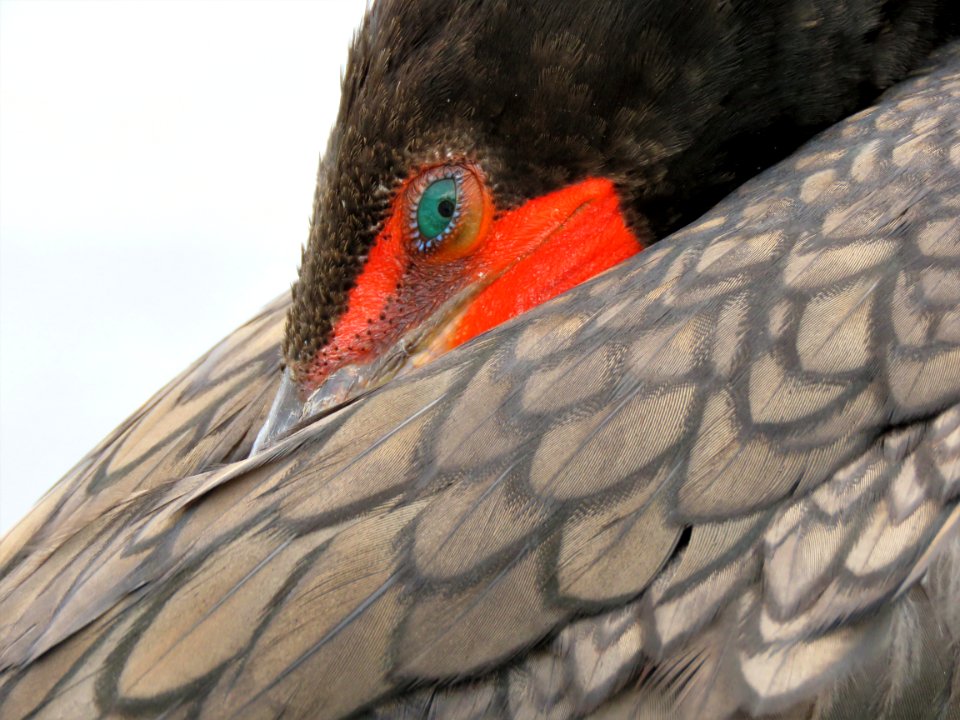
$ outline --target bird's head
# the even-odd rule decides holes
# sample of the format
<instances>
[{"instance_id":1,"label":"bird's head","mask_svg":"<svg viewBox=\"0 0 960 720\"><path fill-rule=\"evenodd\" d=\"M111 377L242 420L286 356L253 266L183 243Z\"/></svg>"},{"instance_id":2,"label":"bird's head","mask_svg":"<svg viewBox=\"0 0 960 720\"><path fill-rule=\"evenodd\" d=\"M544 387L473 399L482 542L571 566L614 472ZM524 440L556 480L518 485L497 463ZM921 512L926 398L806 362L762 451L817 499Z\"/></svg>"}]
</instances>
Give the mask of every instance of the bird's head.
<instances>
[{"instance_id":1,"label":"bird's head","mask_svg":"<svg viewBox=\"0 0 960 720\"><path fill-rule=\"evenodd\" d=\"M711 40L689 48L685 37L669 35L672 26L697 29L688 12L661 8L650 23L631 15L648 12L643 3L609 3L596 13L589 3L417 2L382 0L373 7L354 41L344 77L339 115L320 166L309 239L303 254L284 339L285 377L256 448L269 444L303 420L426 362L632 256L680 216L670 202L683 203L684 178L696 176L701 187L722 179L690 153L728 90L721 72L733 70L723 43ZM649 24L649 37L636 38L636 27ZM716 26L705 19L703 34Z\"/></svg>"},{"instance_id":2,"label":"bird's head","mask_svg":"<svg viewBox=\"0 0 960 720\"><path fill-rule=\"evenodd\" d=\"M342 402L358 389L376 386L404 368L419 366L489 329L591 277L639 251L642 242L627 227L613 183L603 178L588 178L515 205L504 203L483 163L484 152L473 148L460 152L447 148L435 158L414 161L409 176L382 184L390 204L371 224L373 242L361 248L359 258L327 236L307 250L288 325L285 356L301 397L322 389L323 406Z\"/></svg>"}]
</instances>

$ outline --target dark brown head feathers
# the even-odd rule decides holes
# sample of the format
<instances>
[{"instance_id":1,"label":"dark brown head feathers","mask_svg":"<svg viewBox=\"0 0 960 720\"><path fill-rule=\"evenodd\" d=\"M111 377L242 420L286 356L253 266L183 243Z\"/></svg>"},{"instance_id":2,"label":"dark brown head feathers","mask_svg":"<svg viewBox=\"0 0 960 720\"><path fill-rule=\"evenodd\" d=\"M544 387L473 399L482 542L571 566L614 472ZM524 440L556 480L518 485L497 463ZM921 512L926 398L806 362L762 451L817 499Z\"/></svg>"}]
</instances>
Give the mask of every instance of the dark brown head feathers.
<instances>
[{"instance_id":1,"label":"dark brown head feathers","mask_svg":"<svg viewBox=\"0 0 960 720\"><path fill-rule=\"evenodd\" d=\"M385 216L398 183L422 166L454 153L481 166L492 185L496 204L504 208L587 176L605 176L618 183L627 214L660 236L698 215L739 181L786 154L816 130L855 109L906 72L960 14L951 0L820 2L801 1L657 0L610 2L465 2L380 0L368 14L349 54L339 116L320 166L311 227L293 297L284 344L287 363L307 362L326 341Z\"/></svg>"}]
</instances>

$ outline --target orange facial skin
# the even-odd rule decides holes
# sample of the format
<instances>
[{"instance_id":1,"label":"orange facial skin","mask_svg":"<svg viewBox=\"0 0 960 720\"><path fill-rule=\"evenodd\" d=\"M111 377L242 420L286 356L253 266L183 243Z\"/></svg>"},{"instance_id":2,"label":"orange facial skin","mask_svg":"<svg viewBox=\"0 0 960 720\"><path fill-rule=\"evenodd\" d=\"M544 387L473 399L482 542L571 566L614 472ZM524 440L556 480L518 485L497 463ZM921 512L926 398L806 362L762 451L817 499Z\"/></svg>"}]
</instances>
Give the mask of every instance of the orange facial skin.
<instances>
[{"instance_id":1,"label":"orange facial skin","mask_svg":"<svg viewBox=\"0 0 960 720\"><path fill-rule=\"evenodd\" d=\"M414 219L423 173L409 180L397 194L391 211L348 298L347 308L334 325L331 341L317 353L312 363L297 374L306 392L318 387L330 374L347 365L368 363L437 311L447 300L472 287L477 293L451 317L442 337L447 351L585 281L640 251L644 244L626 226L614 184L607 179L588 179L529 201L515 209L497 214L478 168L468 165L457 165L467 181L462 186L468 232L453 236L426 253L417 246Z\"/></svg>"},{"instance_id":2,"label":"orange facial skin","mask_svg":"<svg viewBox=\"0 0 960 720\"><path fill-rule=\"evenodd\" d=\"M607 179L590 179L533 200L505 215L497 222L484 249L491 265L500 269L498 277L480 292L460 319L453 335L452 348L572 288L630 257L644 248L641 242L626 226L614 185Z\"/></svg>"}]
</instances>

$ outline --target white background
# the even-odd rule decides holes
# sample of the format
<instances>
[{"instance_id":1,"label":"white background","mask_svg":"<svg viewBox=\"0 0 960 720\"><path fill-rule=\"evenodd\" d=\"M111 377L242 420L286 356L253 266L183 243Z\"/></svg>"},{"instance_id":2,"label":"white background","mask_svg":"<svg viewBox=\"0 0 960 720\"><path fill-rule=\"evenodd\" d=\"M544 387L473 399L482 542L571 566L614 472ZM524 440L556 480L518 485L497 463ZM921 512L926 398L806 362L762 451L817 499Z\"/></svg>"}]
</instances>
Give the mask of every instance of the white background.
<instances>
[{"instance_id":1,"label":"white background","mask_svg":"<svg viewBox=\"0 0 960 720\"><path fill-rule=\"evenodd\" d=\"M290 286L306 237L317 163L337 111L340 73L352 32L362 17L366 2L108 2L1 0L0 5L0 535L10 528L60 476L149 396L216 341Z\"/></svg>"}]
</instances>

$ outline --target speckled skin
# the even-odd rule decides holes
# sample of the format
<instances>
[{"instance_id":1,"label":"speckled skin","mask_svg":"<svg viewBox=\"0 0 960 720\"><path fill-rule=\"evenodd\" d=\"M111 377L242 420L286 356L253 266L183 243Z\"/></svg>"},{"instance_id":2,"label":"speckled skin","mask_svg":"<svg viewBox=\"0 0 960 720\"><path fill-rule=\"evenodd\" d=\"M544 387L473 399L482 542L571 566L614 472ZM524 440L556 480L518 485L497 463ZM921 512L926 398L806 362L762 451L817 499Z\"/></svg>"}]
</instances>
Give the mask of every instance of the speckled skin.
<instances>
[{"instance_id":1,"label":"speckled skin","mask_svg":"<svg viewBox=\"0 0 960 720\"><path fill-rule=\"evenodd\" d=\"M319 170L311 230L303 255L284 341L286 360L298 371L328 339L401 181L424 166L450 156L464 158L481 167L492 186L496 206L503 209L592 175L616 181L626 213L634 226L659 238L695 218L737 184L787 154L817 130L861 107L925 56L935 38L953 29L960 13L956 0L633 0L618 2L468 2L384 0L377 3L358 34L345 74L341 110Z\"/></svg>"},{"instance_id":2,"label":"speckled skin","mask_svg":"<svg viewBox=\"0 0 960 720\"><path fill-rule=\"evenodd\" d=\"M954 718L960 711L960 158L960 45L919 77L889 92L880 104L836 126L746 185L692 225L628 262L290 437L261 455L246 458L277 384L286 301L278 301L211 351L99 446L0 545L0 717L331 718L351 716L449 718Z\"/></svg>"}]
</instances>

